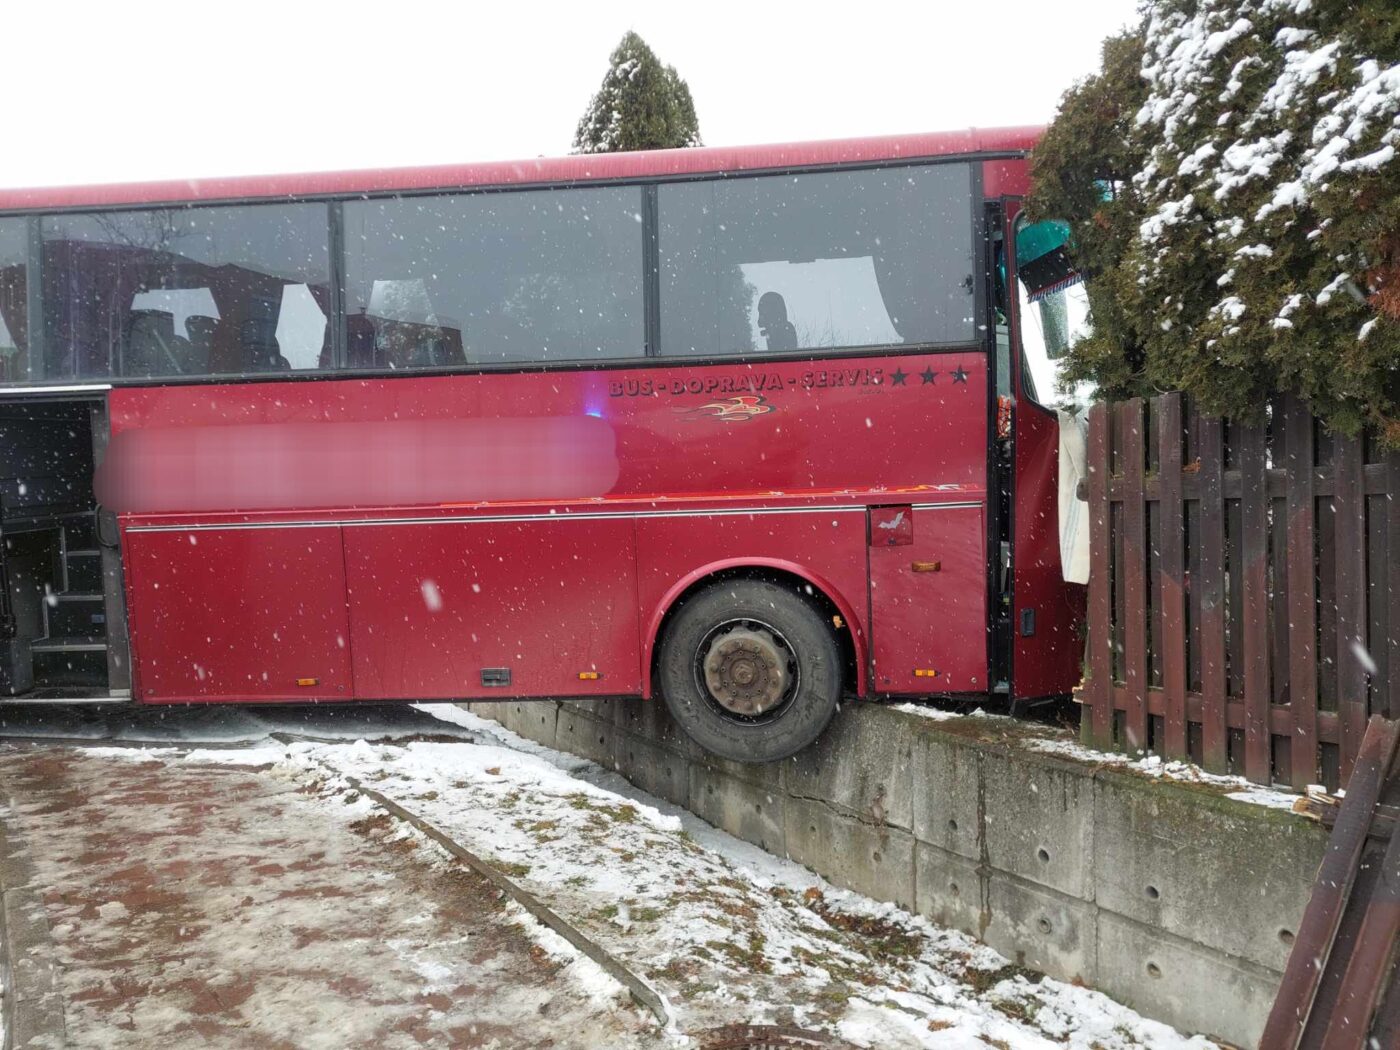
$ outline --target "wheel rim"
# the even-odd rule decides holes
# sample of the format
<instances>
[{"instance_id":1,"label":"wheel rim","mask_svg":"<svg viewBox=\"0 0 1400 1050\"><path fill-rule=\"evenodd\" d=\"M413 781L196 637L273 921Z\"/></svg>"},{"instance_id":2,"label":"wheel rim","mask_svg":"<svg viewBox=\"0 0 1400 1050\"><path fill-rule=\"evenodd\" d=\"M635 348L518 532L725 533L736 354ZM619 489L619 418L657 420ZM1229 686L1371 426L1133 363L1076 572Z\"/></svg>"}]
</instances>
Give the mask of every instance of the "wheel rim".
<instances>
[{"instance_id":1,"label":"wheel rim","mask_svg":"<svg viewBox=\"0 0 1400 1050\"><path fill-rule=\"evenodd\" d=\"M695 677L698 691L714 709L728 719L746 724L769 721L780 716L796 696L800 683L800 668L795 651L784 635L770 624L750 619L734 619L716 625L701 640L695 652Z\"/></svg>"}]
</instances>

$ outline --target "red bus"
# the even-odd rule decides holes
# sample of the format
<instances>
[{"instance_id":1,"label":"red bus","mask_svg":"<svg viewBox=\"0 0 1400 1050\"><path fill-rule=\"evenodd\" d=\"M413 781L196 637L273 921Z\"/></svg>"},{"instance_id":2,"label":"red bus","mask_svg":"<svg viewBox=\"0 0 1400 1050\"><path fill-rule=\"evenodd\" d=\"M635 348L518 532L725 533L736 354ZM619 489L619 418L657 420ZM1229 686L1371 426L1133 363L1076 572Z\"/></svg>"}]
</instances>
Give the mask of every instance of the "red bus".
<instances>
[{"instance_id":1,"label":"red bus","mask_svg":"<svg viewBox=\"0 0 1400 1050\"><path fill-rule=\"evenodd\" d=\"M1057 418L1037 401L1020 346L1013 232L1036 128L1013 128L760 147L695 149L413 169L0 192L0 693L16 700L123 700L152 704L662 696L683 728L712 752L751 762L785 757L816 739L843 697L989 696L1021 702L1066 694L1079 679L1083 588L1062 582L1056 528Z\"/></svg>"}]
</instances>

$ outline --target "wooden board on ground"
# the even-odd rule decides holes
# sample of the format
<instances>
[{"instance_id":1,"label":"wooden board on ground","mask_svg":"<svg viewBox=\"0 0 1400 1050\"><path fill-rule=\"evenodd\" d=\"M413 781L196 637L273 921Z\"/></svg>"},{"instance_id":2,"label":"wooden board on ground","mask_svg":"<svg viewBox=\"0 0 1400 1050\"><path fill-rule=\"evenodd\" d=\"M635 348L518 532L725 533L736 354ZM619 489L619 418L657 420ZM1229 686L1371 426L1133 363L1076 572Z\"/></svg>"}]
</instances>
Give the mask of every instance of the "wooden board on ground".
<instances>
[{"instance_id":1,"label":"wooden board on ground","mask_svg":"<svg viewBox=\"0 0 1400 1050\"><path fill-rule=\"evenodd\" d=\"M1273 1050L1357 1050L1400 1046L1400 966L1395 953L1400 931L1400 834L1396 833L1395 813L1400 812L1400 721L1371 717L1354 763L1343 803L1338 807L1305 807L1334 827L1260 1045Z\"/></svg>"}]
</instances>

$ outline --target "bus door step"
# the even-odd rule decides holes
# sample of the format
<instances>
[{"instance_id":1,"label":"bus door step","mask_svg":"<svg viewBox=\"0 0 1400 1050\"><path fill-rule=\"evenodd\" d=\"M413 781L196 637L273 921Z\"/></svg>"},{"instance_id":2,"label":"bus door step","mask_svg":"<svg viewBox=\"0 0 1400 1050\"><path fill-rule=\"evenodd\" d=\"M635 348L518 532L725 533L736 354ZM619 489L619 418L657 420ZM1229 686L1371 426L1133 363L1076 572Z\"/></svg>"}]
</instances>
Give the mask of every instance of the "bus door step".
<instances>
[{"instance_id":1,"label":"bus door step","mask_svg":"<svg viewBox=\"0 0 1400 1050\"><path fill-rule=\"evenodd\" d=\"M46 636L62 638L85 637L99 637L105 633L105 599L102 593L77 593L65 592L53 596L44 603L43 612Z\"/></svg>"},{"instance_id":2,"label":"bus door step","mask_svg":"<svg viewBox=\"0 0 1400 1050\"><path fill-rule=\"evenodd\" d=\"M30 644L30 649L33 654L90 652L99 652L106 651L108 646L105 638L100 636L76 636L35 639Z\"/></svg>"}]
</instances>

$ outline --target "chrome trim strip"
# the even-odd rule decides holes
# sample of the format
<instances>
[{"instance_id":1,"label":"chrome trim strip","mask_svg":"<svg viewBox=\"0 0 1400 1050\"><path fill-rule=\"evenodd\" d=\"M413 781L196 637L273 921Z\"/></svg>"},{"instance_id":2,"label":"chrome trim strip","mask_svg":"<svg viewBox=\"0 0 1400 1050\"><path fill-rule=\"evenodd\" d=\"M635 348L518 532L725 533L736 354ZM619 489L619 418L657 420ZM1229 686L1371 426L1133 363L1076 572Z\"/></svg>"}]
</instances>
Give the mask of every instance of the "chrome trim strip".
<instances>
[{"instance_id":1,"label":"chrome trim strip","mask_svg":"<svg viewBox=\"0 0 1400 1050\"><path fill-rule=\"evenodd\" d=\"M293 528L360 527L473 523L493 523L691 517L719 517L830 513L867 513L868 504L808 507L692 510L626 511L587 511L570 513L519 514L337 520L326 519L303 521L246 522L180 525L138 525L129 527L124 531L131 533L177 532ZM959 502L915 505L915 509L939 509L981 507L981 501Z\"/></svg>"},{"instance_id":2,"label":"chrome trim strip","mask_svg":"<svg viewBox=\"0 0 1400 1050\"><path fill-rule=\"evenodd\" d=\"M21 396L37 396L58 393L92 393L112 390L112 384L82 384L78 385L28 386L0 387L0 399L16 395Z\"/></svg>"},{"instance_id":3,"label":"chrome trim strip","mask_svg":"<svg viewBox=\"0 0 1400 1050\"><path fill-rule=\"evenodd\" d=\"M145 532L193 531L289 528L362 527L472 523L494 523L676 517L730 516L751 516L766 514L865 512L865 506L840 506L834 507L744 509L705 511L591 511L567 513L456 516L372 519L253 522L189 525L130 526L126 531L130 533Z\"/></svg>"}]
</instances>

